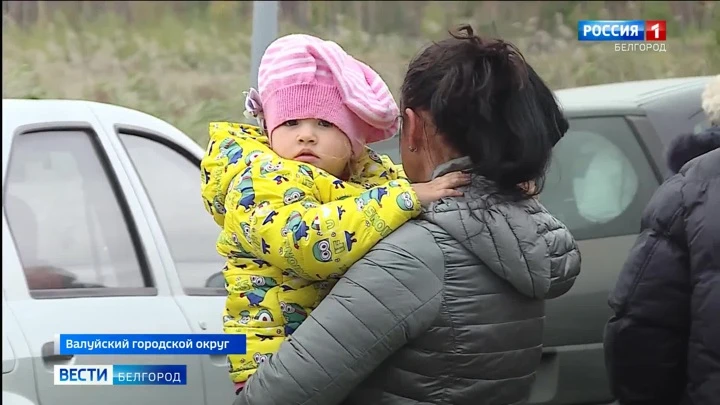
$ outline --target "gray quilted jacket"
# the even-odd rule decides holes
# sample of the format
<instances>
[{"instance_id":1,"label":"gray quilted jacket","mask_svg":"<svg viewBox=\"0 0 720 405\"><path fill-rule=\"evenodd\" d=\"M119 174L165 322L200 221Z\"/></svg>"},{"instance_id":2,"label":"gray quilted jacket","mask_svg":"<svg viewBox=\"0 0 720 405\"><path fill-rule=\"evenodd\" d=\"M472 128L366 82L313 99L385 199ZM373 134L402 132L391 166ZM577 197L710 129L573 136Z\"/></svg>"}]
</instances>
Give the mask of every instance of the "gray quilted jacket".
<instances>
[{"instance_id":1,"label":"gray quilted jacket","mask_svg":"<svg viewBox=\"0 0 720 405\"><path fill-rule=\"evenodd\" d=\"M526 402L541 355L544 317L544 300L560 296L569 290L580 270L580 255L575 241L567 229L535 200L511 204L492 204L487 197L490 184L478 176L462 198L447 199L428 207L420 218L406 224L380 242L362 259L349 269L330 294L274 356L261 366L235 401L235 405L333 405L338 404L379 405L444 404L451 405L508 405ZM435 176L468 167L469 160L462 157L436 169Z\"/></svg>"}]
</instances>

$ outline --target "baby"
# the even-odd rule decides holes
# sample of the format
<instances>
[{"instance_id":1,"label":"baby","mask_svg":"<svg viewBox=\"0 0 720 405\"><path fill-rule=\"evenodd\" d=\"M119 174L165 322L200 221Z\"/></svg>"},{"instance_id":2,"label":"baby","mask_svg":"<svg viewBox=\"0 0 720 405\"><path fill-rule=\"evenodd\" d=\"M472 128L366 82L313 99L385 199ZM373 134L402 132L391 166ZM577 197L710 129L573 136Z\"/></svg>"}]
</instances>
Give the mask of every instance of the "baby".
<instances>
[{"instance_id":1,"label":"baby","mask_svg":"<svg viewBox=\"0 0 720 405\"><path fill-rule=\"evenodd\" d=\"M201 165L203 175L202 194L208 211L222 228L217 244L218 252L228 260L224 269L228 293L223 320L224 332L247 334L247 355L228 355L230 375L238 391L261 363L274 354L284 339L298 327L326 295L340 276L384 237L418 214L423 203L458 194L455 188L468 182L470 176L454 173L428 183L411 185L403 176L403 171L388 158L374 153L365 144L390 138L397 132L399 111L387 86L375 71L347 54L335 43L306 35L290 35L278 39L267 48L259 69L259 91L250 90L245 107L259 121L260 127L226 122L211 123L209 147Z\"/></svg>"}]
</instances>

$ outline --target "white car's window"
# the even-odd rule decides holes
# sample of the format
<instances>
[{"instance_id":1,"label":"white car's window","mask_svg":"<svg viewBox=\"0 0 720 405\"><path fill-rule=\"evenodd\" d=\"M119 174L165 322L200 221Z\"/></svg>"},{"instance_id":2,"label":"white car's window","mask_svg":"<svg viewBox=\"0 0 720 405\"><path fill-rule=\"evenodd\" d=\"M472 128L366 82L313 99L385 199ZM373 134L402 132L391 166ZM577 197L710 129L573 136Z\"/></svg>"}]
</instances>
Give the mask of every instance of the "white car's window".
<instances>
[{"instance_id":1,"label":"white car's window","mask_svg":"<svg viewBox=\"0 0 720 405\"><path fill-rule=\"evenodd\" d=\"M20 135L14 140L10 161L4 205L13 237L18 249L30 290L106 288L126 288L149 287L151 283L134 247L130 224L122 209L112 183L98 152L99 148L90 134L79 131L47 131ZM112 295L124 295L110 292L106 293Z\"/></svg>"},{"instance_id":2,"label":"white car's window","mask_svg":"<svg viewBox=\"0 0 720 405\"><path fill-rule=\"evenodd\" d=\"M182 284L191 295L193 289L209 287L208 282L212 275L220 271L225 263L215 248L220 229L205 210L200 193L200 174L199 165L169 146L143 136L122 134L120 136L145 187L162 227Z\"/></svg>"},{"instance_id":3,"label":"white car's window","mask_svg":"<svg viewBox=\"0 0 720 405\"><path fill-rule=\"evenodd\" d=\"M632 234L639 231L641 214L658 182L645 154L625 120L620 117L570 119L570 129L554 149L552 162L548 172L541 200L548 210L564 222L578 239L596 238Z\"/></svg>"}]
</instances>

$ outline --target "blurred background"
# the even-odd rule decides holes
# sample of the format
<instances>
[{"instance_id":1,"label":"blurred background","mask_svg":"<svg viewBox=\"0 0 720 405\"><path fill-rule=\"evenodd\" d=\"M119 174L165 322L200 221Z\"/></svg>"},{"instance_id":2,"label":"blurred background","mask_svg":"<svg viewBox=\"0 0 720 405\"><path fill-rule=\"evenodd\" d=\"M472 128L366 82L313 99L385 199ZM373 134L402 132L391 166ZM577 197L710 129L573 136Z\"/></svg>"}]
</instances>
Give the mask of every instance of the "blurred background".
<instances>
[{"instance_id":1,"label":"blurred background","mask_svg":"<svg viewBox=\"0 0 720 405\"><path fill-rule=\"evenodd\" d=\"M207 123L214 120L243 120L243 93L249 85L253 1L42 1L3 1L2 57L3 61L3 98L78 98L118 104L147 112L172 123L203 145L207 139ZM515 43L553 89L630 80L717 74L720 70L720 3L712 1L536 1L532 2L470 1L344 1L280 1L279 35L298 32L315 34L338 42L351 54L377 69L396 95L408 62L429 41L446 37L448 28L468 22L481 34L502 37ZM578 19L667 19L667 52L615 52L613 43L578 43L576 29Z\"/></svg>"}]
</instances>

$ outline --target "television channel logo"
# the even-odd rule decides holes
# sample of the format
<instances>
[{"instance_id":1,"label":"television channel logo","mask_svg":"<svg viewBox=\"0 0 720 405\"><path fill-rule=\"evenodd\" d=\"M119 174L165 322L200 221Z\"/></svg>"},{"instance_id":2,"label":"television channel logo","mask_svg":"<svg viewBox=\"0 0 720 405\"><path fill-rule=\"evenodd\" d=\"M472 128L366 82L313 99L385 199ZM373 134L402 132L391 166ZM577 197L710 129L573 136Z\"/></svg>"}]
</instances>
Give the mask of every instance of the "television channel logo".
<instances>
[{"instance_id":1,"label":"television channel logo","mask_svg":"<svg viewBox=\"0 0 720 405\"><path fill-rule=\"evenodd\" d=\"M646 41L666 41L666 36L667 24L665 20L646 20L645 23Z\"/></svg>"},{"instance_id":2,"label":"television channel logo","mask_svg":"<svg viewBox=\"0 0 720 405\"><path fill-rule=\"evenodd\" d=\"M124 385L187 385L187 366L174 364L170 365L151 365L142 364L138 365L84 365L76 366L54 365L54 385L111 385L115 386Z\"/></svg>"},{"instance_id":3,"label":"television channel logo","mask_svg":"<svg viewBox=\"0 0 720 405\"><path fill-rule=\"evenodd\" d=\"M666 41L666 21L662 20L580 20L578 23L578 41L585 42L598 42L602 41L621 42Z\"/></svg>"},{"instance_id":4,"label":"television channel logo","mask_svg":"<svg viewBox=\"0 0 720 405\"><path fill-rule=\"evenodd\" d=\"M112 366L106 365L93 365L75 366L55 365L53 374L54 380L54 385L113 385L113 371Z\"/></svg>"}]
</instances>

